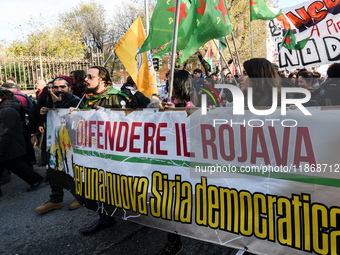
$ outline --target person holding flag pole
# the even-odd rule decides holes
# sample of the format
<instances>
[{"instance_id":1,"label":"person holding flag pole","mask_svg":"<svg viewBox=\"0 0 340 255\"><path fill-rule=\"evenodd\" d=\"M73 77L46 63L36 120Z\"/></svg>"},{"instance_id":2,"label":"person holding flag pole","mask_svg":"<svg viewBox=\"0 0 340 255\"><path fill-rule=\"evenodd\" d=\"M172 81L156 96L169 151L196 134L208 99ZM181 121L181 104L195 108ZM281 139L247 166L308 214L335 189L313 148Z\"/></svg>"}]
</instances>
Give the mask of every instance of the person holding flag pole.
<instances>
[{"instance_id":1,"label":"person holding flag pole","mask_svg":"<svg viewBox=\"0 0 340 255\"><path fill-rule=\"evenodd\" d=\"M168 102L171 102L172 93L173 87L174 71L175 65L176 51L177 39L179 20L180 2L181 1L176 1L175 17L173 35L173 41L172 48L171 63L170 74L169 87L169 91Z\"/></svg>"},{"instance_id":2,"label":"person holding flag pole","mask_svg":"<svg viewBox=\"0 0 340 255\"><path fill-rule=\"evenodd\" d=\"M168 102L171 102L173 87L174 74L175 62L176 53L177 37L179 20L180 2L181 1L176 1L174 28L173 31L173 37L172 52L171 61L170 76L169 85ZM163 249L159 252L157 254L161 255L166 254L177 254L181 252L183 248L181 240L181 236L174 233L169 232L167 237L167 241L166 244Z\"/></svg>"}]
</instances>

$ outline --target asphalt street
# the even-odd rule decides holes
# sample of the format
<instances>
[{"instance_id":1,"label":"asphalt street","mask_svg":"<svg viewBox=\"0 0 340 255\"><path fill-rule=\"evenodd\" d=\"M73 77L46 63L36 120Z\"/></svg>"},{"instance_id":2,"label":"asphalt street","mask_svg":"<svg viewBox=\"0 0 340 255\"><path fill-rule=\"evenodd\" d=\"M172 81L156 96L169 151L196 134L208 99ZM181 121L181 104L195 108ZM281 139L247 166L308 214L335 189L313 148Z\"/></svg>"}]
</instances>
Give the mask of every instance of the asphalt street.
<instances>
[{"instance_id":1,"label":"asphalt street","mask_svg":"<svg viewBox=\"0 0 340 255\"><path fill-rule=\"evenodd\" d=\"M82 236L79 230L94 223L98 218L97 213L84 207L72 211L68 210L68 206L75 200L69 191L65 190L64 201L64 208L40 215L34 212L35 207L42 205L49 199L50 189L48 183L43 183L36 191L30 192L25 192L29 185L13 174L12 173L11 182L2 186L3 195L0 199L0 254L37 254L42 255L46 254L51 255L58 254L127 254L131 255L136 254L155 254L164 246L167 236L166 232L120 219L114 227L104 230L88 237ZM232 249L222 246L184 237L182 239L184 249L181 254L230 254ZM44 167L39 167L35 165L35 171L46 177L46 171Z\"/></svg>"}]
</instances>

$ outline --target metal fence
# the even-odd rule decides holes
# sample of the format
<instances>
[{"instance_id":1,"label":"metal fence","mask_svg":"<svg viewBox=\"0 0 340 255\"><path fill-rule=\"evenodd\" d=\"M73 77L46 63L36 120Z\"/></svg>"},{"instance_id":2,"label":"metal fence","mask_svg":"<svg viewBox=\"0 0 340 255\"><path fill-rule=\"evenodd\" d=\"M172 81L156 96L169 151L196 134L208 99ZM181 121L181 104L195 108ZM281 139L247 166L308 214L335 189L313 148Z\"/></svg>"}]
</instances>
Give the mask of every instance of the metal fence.
<instances>
[{"instance_id":1,"label":"metal fence","mask_svg":"<svg viewBox=\"0 0 340 255\"><path fill-rule=\"evenodd\" d=\"M24 90L36 89L35 84L37 80L44 80L47 82L60 75L70 75L70 72L74 70L83 70L87 71L90 66L97 65L104 65L104 53L91 53L93 52L87 54L87 58L69 58L39 57L30 57L26 56L18 57L5 57L0 59L0 85L9 77L13 77L16 79L16 83Z\"/></svg>"}]
</instances>

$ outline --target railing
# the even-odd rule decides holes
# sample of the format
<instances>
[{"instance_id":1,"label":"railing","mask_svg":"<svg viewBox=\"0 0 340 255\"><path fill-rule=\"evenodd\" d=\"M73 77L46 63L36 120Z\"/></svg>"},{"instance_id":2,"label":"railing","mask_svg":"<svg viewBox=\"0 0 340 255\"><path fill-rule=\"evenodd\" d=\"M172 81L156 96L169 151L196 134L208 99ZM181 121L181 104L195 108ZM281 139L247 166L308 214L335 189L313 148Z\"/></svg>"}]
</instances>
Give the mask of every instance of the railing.
<instances>
[{"instance_id":1,"label":"railing","mask_svg":"<svg viewBox=\"0 0 340 255\"><path fill-rule=\"evenodd\" d=\"M43 80L47 82L60 75L70 75L70 72L76 70L83 70L87 71L90 66L97 65L103 65L104 61L104 53L89 53L86 58L65 58L43 57L32 57L28 56L16 57L6 57L0 58L0 85L9 77L13 77L16 79L16 83L20 86L22 90L36 90L35 84L37 80Z\"/></svg>"}]
</instances>

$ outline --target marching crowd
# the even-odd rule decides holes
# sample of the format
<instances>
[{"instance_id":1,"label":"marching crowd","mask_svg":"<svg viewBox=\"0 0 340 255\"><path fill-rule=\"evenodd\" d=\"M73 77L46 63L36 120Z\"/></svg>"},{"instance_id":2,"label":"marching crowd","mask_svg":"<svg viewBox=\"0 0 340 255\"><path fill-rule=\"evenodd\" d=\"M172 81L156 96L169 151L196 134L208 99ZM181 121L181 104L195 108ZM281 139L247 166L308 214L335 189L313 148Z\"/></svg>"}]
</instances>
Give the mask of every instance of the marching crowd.
<instances>
[{"instance_id":1,"label":"marching crowd","mask_svg":"<svg viewBox=\"0 0 340 255\"><path fill-rule=\"evenodd\" d=\"M35 191L45 179L33 170L33 165L37 163L31 139L33 133L40 140L39 165L49 165L49 155L46 151L46 115L49 109L53 108L88 109L113 108L140 108L153 107L164 108L187 107L200 107L199 94L206 93L204 87L212 87L216 84L231 84L237 86L247 95L247 88L253 87L253 106L272 106L272 89L283 87L298 87L308 89L311 93L311 100L304 106L323 106L340 105L340 63L336 63L329 66L326 80L319 73L309 71L305 69L300 69L293 72L279 71L274 64L263 58L255 58L244 62L242 73L233 74L225 67L220 71L205 77L201 69L195 69L192 74L183 70L175 70L174 76L171 101L153 95L151 100L143 95L138 89L132 78L128 77L127 81L120 90L113 88L109 72L102 66L93 66L87 72L80 70L71 71L70 75L60 75L46 85L44 81L40 80L36 82L36 105L32 106L32 99L22 93L14 78L10 77L0 88L0 184L4 185L9 182L11 173L15 174L29 185L27 191ZM63 207L63 188L50 184L51 191L49 199L46 203L35 208L36 213L46 213ZM99 219L95 224L82 230L82 235L91 235L102 229L114 226L115 222L114 217L99 213ZM176 254L182 250L182 243L179 235L169 233L167 242L160 254ZM232 95L228 89L215 89L220 99L220 104L208 100L208 104L210 108L218 106L227 107L233 103ZM68 208L72 210L81 206L76 199ZM166 94L169 90L168 84L170 75L168 73L167 80ZM3 196L0 185L0 196ZM32 115L36 114L36 119Z\"/></svg>"}]
</instances>

